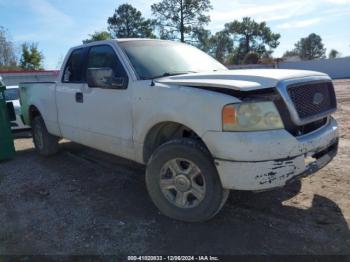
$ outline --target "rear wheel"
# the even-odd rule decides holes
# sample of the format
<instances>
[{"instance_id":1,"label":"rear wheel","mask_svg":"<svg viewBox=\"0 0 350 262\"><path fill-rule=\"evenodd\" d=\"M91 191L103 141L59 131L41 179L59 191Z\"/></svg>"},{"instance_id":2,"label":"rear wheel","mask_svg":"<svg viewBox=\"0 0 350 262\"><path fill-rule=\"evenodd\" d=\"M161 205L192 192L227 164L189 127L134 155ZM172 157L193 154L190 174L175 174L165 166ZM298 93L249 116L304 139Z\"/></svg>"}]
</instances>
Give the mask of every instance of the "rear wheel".
<instances>
[{"instance_id":1,"label":"rear wheel","mask_svg":"<svg viewBox=\"0 0 350 262\"><path fill-rule=\"evenodd\" d=\"M177 139L164 144L158 148L151 158L148 164L146 174L146 182L148 191L153 201L162 213L170 217L180 220L192 222L208 220L217 214L227 199L229 192L228 190L223 189L212 157L202 143L191 139Z\"/></svg>"},{"instance_id":2,"label":"rear wheel","mask_svg":"<svg viewBox=\"0 0 350 262\"><path fill-rule=\"evenodd\" d=\"M41 155L46 156L50 156L56 154L58 151L58 146L59 138L48 133L46 126L42 117L41 116L37 116L33 119L32 124L32 128L33 140L35 147L36 151Z\"/></svg>"}]
</instances>

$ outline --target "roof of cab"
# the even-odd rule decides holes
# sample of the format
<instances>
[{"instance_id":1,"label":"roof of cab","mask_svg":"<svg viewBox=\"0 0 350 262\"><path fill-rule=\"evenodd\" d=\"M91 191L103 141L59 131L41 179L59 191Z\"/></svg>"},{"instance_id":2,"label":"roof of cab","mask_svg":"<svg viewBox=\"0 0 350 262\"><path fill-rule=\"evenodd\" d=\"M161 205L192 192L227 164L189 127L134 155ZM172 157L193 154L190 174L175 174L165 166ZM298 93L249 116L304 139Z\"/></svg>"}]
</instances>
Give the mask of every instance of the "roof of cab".
<instances>
[{"instance_id":1,"label":"roof of cab","mask_svg":"<svg viewBox=\"0 0 350 262\"><path fill-rule=\"evenodd\" d=\"M116 39L113 41L121 42L136 41L170 41L168 40L157 39L143 38L119 38L121 39Z\"/></svg>"},{"instance_id":2,"label":"roof of cab","mask_svg":"<svg viewBox=\"0 0 350 262\"><path fill-rule=\"evenodd\" d=\"M90 43L72 47L70 50L74 49L83 48L83 47L99 45L109 43L109 44L114 43L128 42L141 41L155 41L170 42L174 42L174 41L158 39L142 38L122 38L118 39L115 39L99 41L95 41Z\"/></svg>"}]
</instances>

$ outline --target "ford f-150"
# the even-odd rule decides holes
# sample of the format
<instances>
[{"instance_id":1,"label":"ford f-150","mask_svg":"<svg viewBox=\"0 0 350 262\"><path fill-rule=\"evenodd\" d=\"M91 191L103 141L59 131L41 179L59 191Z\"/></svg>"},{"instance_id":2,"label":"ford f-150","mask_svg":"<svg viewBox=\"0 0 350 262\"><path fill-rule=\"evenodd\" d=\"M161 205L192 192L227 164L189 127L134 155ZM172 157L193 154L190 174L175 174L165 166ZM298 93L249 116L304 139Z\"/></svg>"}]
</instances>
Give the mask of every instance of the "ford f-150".
<instances>
[{"instance_id":1,"label":"ford f-150","mask_svg":"<svg viewBox=\"0 0 350 262\"><path fill-rule=\"evenodd\" d=\"M19 84L23 116L26 124L31 125L36 149L41 155L50 156L58 151L59 140L63 138L146 165L146 184L150 197L162 213L173 218L186 221L201 221L210 219L222 208L231 190L263 191L283 186L301 177L314 173L329 163L336 154L338 143L338 129L336 120L331 116L337 109L335 92L331 79L322 72L270 69L229 70L210 56L191 46L171 41L140 39L119 39L92 43L72 48L67 55L56 82Z\"/></svg>"}]
</instances>

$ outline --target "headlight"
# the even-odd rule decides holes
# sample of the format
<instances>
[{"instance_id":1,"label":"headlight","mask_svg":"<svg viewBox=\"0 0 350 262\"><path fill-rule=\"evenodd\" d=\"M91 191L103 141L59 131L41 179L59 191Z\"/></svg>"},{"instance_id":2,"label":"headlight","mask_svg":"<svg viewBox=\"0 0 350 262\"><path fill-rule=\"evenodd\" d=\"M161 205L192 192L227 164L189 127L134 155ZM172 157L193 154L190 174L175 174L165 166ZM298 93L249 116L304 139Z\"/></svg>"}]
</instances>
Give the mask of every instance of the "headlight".
<instances>
[{"instance_id":1,"label":"headlight","mask_svg":"<svg viewBox=\"0 0 350 262\"><path fill-rule=\"evenodd\" d=\"M283 129L284 126L278 111L276 107L273 102L246 102L248 103L243 103L226 105L223 109L222 116L223 127L223 131L259 131L264 130Z\"/></svg>"}]
</instances>

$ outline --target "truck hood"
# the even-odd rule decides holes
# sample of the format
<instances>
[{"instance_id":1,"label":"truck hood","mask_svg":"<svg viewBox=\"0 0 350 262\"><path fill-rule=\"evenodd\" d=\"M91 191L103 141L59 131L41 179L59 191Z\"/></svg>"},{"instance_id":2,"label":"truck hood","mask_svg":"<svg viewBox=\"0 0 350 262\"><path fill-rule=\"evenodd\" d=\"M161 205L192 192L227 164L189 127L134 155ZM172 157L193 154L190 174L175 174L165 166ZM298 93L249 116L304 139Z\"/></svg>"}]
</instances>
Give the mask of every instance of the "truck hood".
<instances>
[{"instance_id":1,"label":"truck hood","mask_svg":"<svg viewBox=\"0 0 350 262\"><path fill-rule=\"evenodd\" d=\"M210 87L222 88L243 91L248 91L268 88L275 87L279 81L283 80L315 76L326 76L328 75L318 72L313 71L278 69L246 69L244 70L228 70L216 72L200 73L194 73L176 76L166 77L158 79L154 82L165 84L187 86Z\"/></svg>"}]
</instances>

